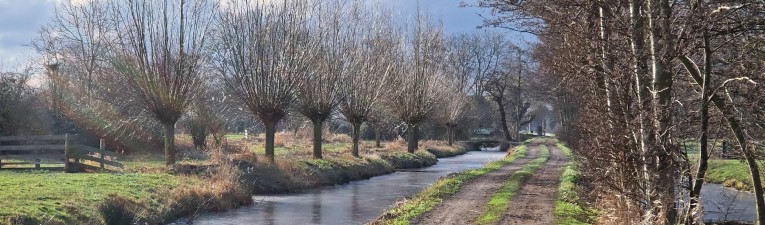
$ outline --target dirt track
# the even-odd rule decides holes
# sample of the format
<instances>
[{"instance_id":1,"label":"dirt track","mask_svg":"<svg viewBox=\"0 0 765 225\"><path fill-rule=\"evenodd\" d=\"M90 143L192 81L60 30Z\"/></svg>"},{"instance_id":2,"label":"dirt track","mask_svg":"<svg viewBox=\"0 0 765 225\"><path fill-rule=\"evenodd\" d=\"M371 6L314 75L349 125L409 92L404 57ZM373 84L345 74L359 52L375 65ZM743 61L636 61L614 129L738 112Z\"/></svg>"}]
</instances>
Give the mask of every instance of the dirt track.
<instances>
[{"instance_id":1,"label":"dirt track","mask_svg":"<svg viewBox=\"0 0 765 225\"><path fill-rule=\"evenodd\" d=\"M446 199L429 212L424 214L412 222L412 224L456 224L460 225L467 224L471 224L482 212L482 210L493 195L513 173L538 156L538 148L535 146L530 146L525 157L517 159L513 162L497 170L479 177L467 184L463 186L461 190L450 198Z\"/></svg>"},{"instance_id":2,"label":"dirt track","mask_svg":"<svg viewBox=\"0 0 765 225\"><path fill-rule=\"evenodd\" d=\"M554 223L554 209L562 170L568 160L558 148L548 145L551 154L550 158L541 169L534 173L528 181L518 191L510 203L510 209L503 216L500 224L545 225Z\"/></svg>"}]
</instances>

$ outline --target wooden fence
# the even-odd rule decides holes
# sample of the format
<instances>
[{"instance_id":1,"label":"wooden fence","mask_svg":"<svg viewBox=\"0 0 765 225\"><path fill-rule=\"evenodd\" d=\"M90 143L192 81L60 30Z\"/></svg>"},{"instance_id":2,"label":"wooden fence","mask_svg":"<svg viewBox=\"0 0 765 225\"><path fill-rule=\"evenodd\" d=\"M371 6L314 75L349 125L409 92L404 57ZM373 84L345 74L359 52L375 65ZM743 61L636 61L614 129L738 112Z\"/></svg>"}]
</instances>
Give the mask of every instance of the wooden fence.
<instances>
[{"instance_id":1,"label":"wooden fence","mask_svg":"<svg viewBox=\"0 0 765 225\"><path fill-rule=\"evenodd\" d=\"M100 141L100 145L98 148L76 143L77 136L66 134L65 135L49 136L6 136L0 137L0 169L3 165L26 164L34 164L36 168L40 168L40 164L62 164L65 171L70 172L75 170L75 166L94 170L99 169L105 169L109 166L121 168L124 166L120 163L114 160L119 156L114 152L106 150L103 138ZM86 165L86 161L94 162ZM94 166L90 164L99 165Z\"/></svg>"}]
</instances>

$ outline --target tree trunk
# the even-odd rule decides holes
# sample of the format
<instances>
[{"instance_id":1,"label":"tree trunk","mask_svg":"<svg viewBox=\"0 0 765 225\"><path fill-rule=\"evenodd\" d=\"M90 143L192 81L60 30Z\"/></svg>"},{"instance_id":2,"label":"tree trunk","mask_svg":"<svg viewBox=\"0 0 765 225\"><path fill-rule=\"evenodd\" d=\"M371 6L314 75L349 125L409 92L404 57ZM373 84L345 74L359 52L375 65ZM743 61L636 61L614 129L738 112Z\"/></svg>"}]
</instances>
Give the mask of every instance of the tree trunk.
<instances>
[{"instance_id":1,"label":"tree trunk","mask_svg":"<svg viewBox=\"0 0 765 225\"><path fill-rule=\"evenodd\" d=\"M694 183L691 183L689 197L690 195L690 200L689 209L687 215L687 224L701 224L701 218L694 218L694 213L698 208L702 187L705 181L705 174L708 167L709 154L708 151L708 131L709 117L708 113L709 109L709 84L711 76L711 49L709 45L709 40L706 32L704 32L704 56L705 64L703 81L701 89L702 93L701 119L700 151L699 149L700 157L698 163L698 168L696 172Z\"/></svg>"},{"instance_id":2,"label":"tree trunk","mask_svg":"<svg viewBox=\"0 0 765 225\"><path fill-rule=\"evenodd\" d=\"M506 142L507 141L511 141L511 136L507 123L507 118L504 103L503 103L501 98L499 99L495 99L498 105L498 107L500 114L501 123L501 127L503 130Z\"/></svg>"},{"instance_id":3,"label":"tree trunk","mask_svg":"<svg viewBox=\"0 0 765 225\"><path fill-rule=\"evenodd\" d=\"M407 151L410 153L414 153L415 151L418 147L418 125L409 125L408 142L408 146Z\"/></svg>"},{"instance_id":4,"label":"tree trunk","mask_svg":"<svg viewBox=\"0 0 765 225\"><path fill-rule=\"evenodd\" d=\"M314 119L313 121L312 119L313 127L313 157L316 159L322 159L322 134L323 120L319 119Z\"/></svg>"},{"instance_id":5,"label":"tree trunk","mask_svg":"<svg viewBox=\"0 0 765 225\"><path fill-rule=\"evenodd\" d=\"M274 163L275 161L275 153L274 155L275 149L275 136L276 126L277 122L268 121L264 121L265 128L266 130L266 134L265 153L270 163Z\"/></svg>"},{"instance_id":6,"label":"tree trunk","mask_svg":"<svg viewBox=\"0 0 765 225\"><path fill-rule=\"evenodd\" d=\"M173 123L165 123L163 124L164 132L164 145L165 161L167 166L170 166L175 164L175 154L176 156L175 149L174 137L175 129L175 124Z\"/></svg>"},{"instance_id":7,"label":"tree trunk","mask_svg":"<svg viewBox=\"0 0 765 225\"><path fill-rule=\"evenodd\" d=\"M379 127L376 126L375 129L375 144L376 148L382 148L381 143L381 132L379 128Z\"/></svg>"},{"instance_id":8,"label":"tree trunk","mask_svg":"<svg viewBox=\"0 0 765 225\"><path fill-rule=\"evenodd\" d=\"M451 146L453 145L454 139L454 127L455 126L449 125L447 127L447 133L448 145Z\"/></svg>"},{"instance_id":9,"label":"tree trunk","mask_svg":"<svg viewBox=\"0 0 765 225\"><path fill-rule=\"evenodd\" d=\"M359 157L359 144L360 130L361 124L359 123L353 123L352 125L353 129L352 138L352 153L354 157Z\"/></svg>"}]
</instances>

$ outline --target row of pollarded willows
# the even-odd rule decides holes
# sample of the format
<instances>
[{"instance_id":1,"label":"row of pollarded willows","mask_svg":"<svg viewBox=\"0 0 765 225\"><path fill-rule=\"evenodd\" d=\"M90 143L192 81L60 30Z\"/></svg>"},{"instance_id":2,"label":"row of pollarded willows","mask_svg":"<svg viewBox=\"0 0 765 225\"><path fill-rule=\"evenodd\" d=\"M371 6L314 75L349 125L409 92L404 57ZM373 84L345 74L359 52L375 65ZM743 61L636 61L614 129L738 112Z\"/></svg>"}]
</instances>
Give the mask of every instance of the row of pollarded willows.
<instances>
[{"instance_id":1,"label":"row of pollarded willows","mask_svg":"<svg viewBox=\"0 0 765 225\"><path fill-rule=\"evenodd\" d=\"M501 114L511 114L514 122L502 121L503 128L512 123L515 129L531 117L527 106L505 111L506 100L523 103L521 95L521 70L513 69L523 63L519 57L509 57L509 52L520 52L500 34L447 36L433 18L421 13L413 22L403 25L395 19L391 10L362 1L342 1L292 0L288 1L246 0L175 0L171 1L154 0L150 1L114 1L60 2L52 20L44 27L32 45L40 53L45 69L45 85L39 95L20 89L2 93L22 109L35 110L23 105L27 97L46 99L49 116L17 110L0 120L0 134L77 132L108 139L108 146L116 146L126 151L163 145L167 164L174 164L176 156L175 142L176 125L181 119L200 146L208 133L219 134L217 140L241 118L256 117L264 126L266 135L265 150L269 159L274 160L274 137L286 118L304 117L315 127L312 148L314 158L323 158L321 130L332 117L341 117L353 126L351 153L358 156L361 125L366 123L378 126L391 120L408 128L409 153L418 148L419 130L426 119L436 121L448 130L447 138L451 143L459 130L473 130L464 122L489 118L469 118L468 110L484 110L487 103L483 97L487 90L509 97L497 100ZM33 117L45 117L33 131L16 128ZM3 84L24 84L28 78L21 74L18 80L3 80ZM507 139L514 132L504 129ZM497 83L507 84L496 90Z\"/></svg>"},{"instance_id":2,"label":"row of pollarded willows","mask_svg":"<svg viewBox=\"0 0 765 225\"><path fill-rule=\"evenodd\" d=\"M164 165L176 163L176 123L186 116L193 124L189 129L198 142L204 142L206 129L225 131L229 118L222 114L233 111L242 111L259 119L265 126L265 161L276 161L275 133L285 116L301 114L314 124L316 137L329 116L339 113L358 130L360 123L386 121L386 114L409 127L411 152L418 146L416 132L424 119L441 119L440 112L449 112L448 125L452 130L465 109L463 100L469 91L482 89L483 84L472 71L473 65L454 66L464 61L456 59L455 54L471 55L472 48L452 48L462 40L448 38L432 19L421 15L411 26L397 25L392 13L365 5L360 1L273 1L199 0L97 1L62 1L50 23L41 29L39 38L32 44L42 56L36 63L45 64L44 85L39 89L28 88L27 80L32 72L0 77L0 100L5 107L0 107L0 134L7 135L68 131L72 130L111 140L107 148L140 149L164 145ZM496 54L481 54L490 59L480 74L485 75L500 63ZM325 154L320 138L314 138L312 156L319 158ZM186 165L176 166L175 172L198 171L204 168ZM450 108L438 111L436 102L447 102ZM223 132L214 132L216 141L224 140ZM139 172L166 171L162 169L146 168ZM195 192L186 192L192 196L208 196ZM501 47L504 40L498 40L496 45ZM164 136L164 140L156 140L155 136ZM351 147L351 152L357 153L357 147ZM316 169L326 168L317 163Z\"/></svg>"}]
</instances>

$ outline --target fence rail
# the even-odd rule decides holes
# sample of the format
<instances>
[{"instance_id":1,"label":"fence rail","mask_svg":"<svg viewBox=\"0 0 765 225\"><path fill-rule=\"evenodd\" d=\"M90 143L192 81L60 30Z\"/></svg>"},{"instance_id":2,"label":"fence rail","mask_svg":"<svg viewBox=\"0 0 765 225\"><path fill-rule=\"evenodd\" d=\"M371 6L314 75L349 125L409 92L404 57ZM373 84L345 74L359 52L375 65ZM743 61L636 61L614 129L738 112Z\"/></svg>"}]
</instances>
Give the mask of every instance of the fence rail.
<instances>
[{"instance_id":1,"label":"fence rail","mask_svg":"<svg viewBox=\"0 0 765 225\"><path fill-rule=\"evenodd\" d=\"M64 170L68 172L72 171L72 165L76 164L83 168L96 169L106 169L105 165L122 168L123 164L115 161L115 158L119 157L118 153L106 150L104 140L101 138L99 147L93 147L74 143L76 135L67 135L47 136L0 136L0 169L4 165L34 164L35 168L39 168L43 161L50 162L54 164L63 164ZM86 161L90 161L96 163L99 167L84 164L81 160ZM49 143L39 144L39 142L63 142L63 144L59 143ZM16 160L12 162L3 162L3 160Z\"/></svg>"}]
</instances>

